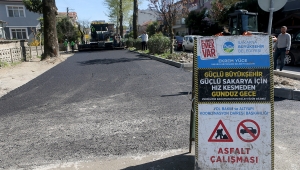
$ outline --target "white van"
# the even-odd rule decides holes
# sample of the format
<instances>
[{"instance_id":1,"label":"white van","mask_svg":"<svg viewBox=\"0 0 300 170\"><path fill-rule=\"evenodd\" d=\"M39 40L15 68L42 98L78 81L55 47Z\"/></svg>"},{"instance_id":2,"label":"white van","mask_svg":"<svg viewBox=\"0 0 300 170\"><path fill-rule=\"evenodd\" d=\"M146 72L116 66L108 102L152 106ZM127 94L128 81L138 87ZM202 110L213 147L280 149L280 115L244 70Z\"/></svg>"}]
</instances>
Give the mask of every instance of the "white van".
<instances>
[{"instance_id":1,"label":"white van","mask_svg":"<svg viewBox=\"0 0 300 170\"><path fill-rule=\"evenodd\" d=\"M194 49L194 38L197 37L202 37L204 36L196 35L187 35L185 36L184 36L183 40L182 49L183 51L190 50L188 51L193 51Z\"/></svg>"}]
</instances>

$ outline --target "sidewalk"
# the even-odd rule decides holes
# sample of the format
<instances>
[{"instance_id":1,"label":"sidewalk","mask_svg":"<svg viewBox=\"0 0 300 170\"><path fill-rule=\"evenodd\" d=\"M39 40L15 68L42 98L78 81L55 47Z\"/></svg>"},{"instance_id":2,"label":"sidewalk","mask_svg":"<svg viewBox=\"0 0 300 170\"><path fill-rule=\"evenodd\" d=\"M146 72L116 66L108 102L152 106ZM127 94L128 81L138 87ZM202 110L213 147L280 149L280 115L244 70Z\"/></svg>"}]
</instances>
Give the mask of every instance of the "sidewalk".
<instances>
[{"instance_id":1,"label":"sidewalk","mask_svg":"<svg viewBox=\"0 0 300 170\"><path fill-rule=\"evenodd\" d=\"M300 66L285 66L282 71L277 70L275 71L274 69L274 74L277 75L283 76L286 77L300 80Z\"/></svg>"},{"instance_id":2,"label":"sidewalk","mask_svg":"<svg viewBox=\"0 0 300 170\"><path fill-rule=\"evenodd\" d=\"M61 52L60 50L60 57L57 61L53 62L43 61L39 61L42 59L38 58L33 58L29 61L20 63L16 65L8 67L0 68L0 98L8 93L13 90L23 85L42 74L66 59L71 56L75 54L73 53L69 53Z\"/></svg>"}]
</instances>

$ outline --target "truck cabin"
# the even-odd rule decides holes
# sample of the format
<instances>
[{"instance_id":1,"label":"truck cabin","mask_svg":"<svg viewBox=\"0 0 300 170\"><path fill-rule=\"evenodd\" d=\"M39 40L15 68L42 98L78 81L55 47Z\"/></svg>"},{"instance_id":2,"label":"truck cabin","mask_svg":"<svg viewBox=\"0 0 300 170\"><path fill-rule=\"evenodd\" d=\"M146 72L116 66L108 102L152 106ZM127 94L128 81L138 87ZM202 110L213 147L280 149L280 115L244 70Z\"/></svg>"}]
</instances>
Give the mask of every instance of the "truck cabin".
<instances>
[{"instance_id":1,"label":"truck cabin","mask_svg":"<svg viewBox=\"0 0 300 170\"><path fill-rule=\"evenodd\" d=\"M247 10L239 9L241 10L237 10L233 13L229 14L229 30L232 36L233 35L241 35L246 32L258 32L257 13L249 12Z\"/></svg>"},{"instance_id":2,"label":"truck cabin","mask_svg":"<svg viewBox=\"0 0 300 170\"><path fill-rule=\"evenodd\" d=\"M108 29L109 25L110 24L91 24L91 35L92 41L106 41L110 38L111 34L111 31Z\"/></svg>"}]
</instances>

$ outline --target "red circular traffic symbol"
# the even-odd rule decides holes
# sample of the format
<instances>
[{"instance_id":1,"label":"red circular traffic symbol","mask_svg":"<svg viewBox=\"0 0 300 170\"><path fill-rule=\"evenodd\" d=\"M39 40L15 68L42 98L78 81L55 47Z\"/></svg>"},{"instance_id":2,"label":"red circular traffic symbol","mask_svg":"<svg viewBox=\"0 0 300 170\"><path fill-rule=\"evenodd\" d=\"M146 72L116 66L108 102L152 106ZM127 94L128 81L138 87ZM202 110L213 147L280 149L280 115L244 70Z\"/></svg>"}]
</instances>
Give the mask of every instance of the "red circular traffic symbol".
<instances>
[{"instance_id":1,"label":"red circular traffic symbol","mask_svg":"<svg viewBox=\"0 0 300 170\"><path fill-rule=\"evenodd\" d=\"M254 141L259 137L260 133L260 128L258 124L253 120L249 119L245 119L247 120L244 120L238 124L237 129L237 134L240 139L245 142L252 142ZM245 122L249 122L253 123L256 127L258 129L256 129L252 127L248 127L244 124ZM243 133L249 133L250 136L252 136L252 139L244 139L241 134L245 134ZM240 127L242 128L240 131Z\"/></svg>"}]
</instances>

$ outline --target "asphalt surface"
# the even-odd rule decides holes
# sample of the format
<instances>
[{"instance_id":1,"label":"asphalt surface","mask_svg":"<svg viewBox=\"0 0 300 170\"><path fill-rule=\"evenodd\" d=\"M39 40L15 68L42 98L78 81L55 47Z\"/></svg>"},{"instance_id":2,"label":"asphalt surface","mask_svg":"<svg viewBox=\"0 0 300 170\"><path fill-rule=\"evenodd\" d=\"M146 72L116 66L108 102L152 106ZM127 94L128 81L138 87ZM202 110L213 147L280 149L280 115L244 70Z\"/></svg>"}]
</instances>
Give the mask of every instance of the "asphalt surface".
<instances>
[{"instance_id":1,"label":"asphalt surface","mask_svg":"<svg viewBox=\"0 0 300 170\"><path fill-rule=\"evenodd\" d=\"M192 74L179 69L124 50L111 51L80 52L35 79L4 96L0 100L0 169L31 169L38 166L56 163L104 158L110 156L135 155L141 153L156 152L182 148L188 150L190 110L190 102L187 95L191 88Z\"/></svg>"},{"instance_id":2,"label":"asphalt surface","mask_svg":"<svg viewBox=\"0 0 300 170\"><path fill-rule=\"evenodd\" d=\"M0 98L0 169L32 169L40 166L58 163L64 163L96 159L100 160L109 157L122 157L128 155L136 155L178 149L188 150L190 102L187 95L191 88L192 74L171 66L122 50L117 51L101 51L77 53L62 63L21 87ZM300 118L300 102L275 98L275 169L286 170L300 170L300 154L299 150L300 142L299 124ZM146 169L162 162L156 161L125 168L131 170ZM186 170L193 169L193 165L187 165L187 162L193 163L191 157L184 163L178 163L176 169L182 169ZM169 158L164 160L171 163L175 158Z\"/></svg>"}]
</instances>

